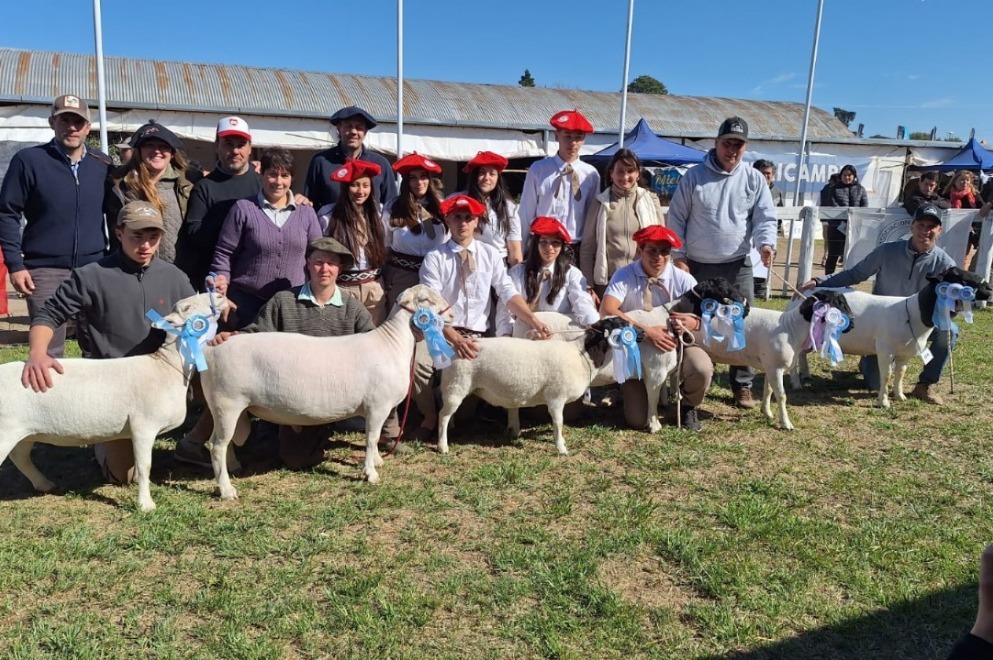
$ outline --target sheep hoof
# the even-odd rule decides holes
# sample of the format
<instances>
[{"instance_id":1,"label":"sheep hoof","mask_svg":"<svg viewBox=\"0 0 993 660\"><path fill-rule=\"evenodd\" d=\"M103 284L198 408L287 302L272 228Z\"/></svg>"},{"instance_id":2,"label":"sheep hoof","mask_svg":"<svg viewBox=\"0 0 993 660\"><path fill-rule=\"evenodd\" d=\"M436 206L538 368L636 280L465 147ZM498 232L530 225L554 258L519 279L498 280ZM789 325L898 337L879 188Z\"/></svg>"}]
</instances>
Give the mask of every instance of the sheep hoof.
<instances>
[{"instance_id":1,"label":"sheep hoof","mask_svg":"<svg viewBox=\"0 0 993 660\"><path fill-rule=\"evenodd\" d=\"M156 506L154 502L150 500L146 501L139 501L138 506L141 511L146 513L155 510Z\"/></svg>"},{"instance_id":2,"label":"sheep hoof","mask_svg":"<svg viewBox=\"0 0 993 660\"><path fill-rule=\"evenodd\" d=\"M893 394L893 398L898 401L906 401L906 396L901 392L897 392Z\"/></svg>"},{"instance_id":3,"label":"sheep hoof","mask_svg":"<svg viewBox=\"0 0 993 660\"><path fill-rule=\"evenodd\" d=\"M563 446L558 448L558 453L562 456L568 456L569 452L567 448Z\"/></svg>"},{"instance_id":4,"label":"sheep hoof","mask_svg":"<svg viewBox=\"0 0 993 660\"><path fill-rule=\"evenodd\" d=\"M228 489L222 489L220 492L220 499L228 501L237 500L238 496L236 489L232 488Z\"/></svg>"},{"instance_id":5,"label":"sheep hoof","mask_svg":"<svg viewBox=\"0 0 993 660\"><path fill-rule=\"evenodd\" d=\"M374 471L366 474L367 481L371 484L379 484L381 480L379 474Z\"/></svg>"},{"instance_id":6,"label":"sheep hoof","mask_svg":"<svg viewBox=\"0 0 993 660\"><path fill-rule=\"evenodd\" d=\"M32 484L36 491L46 493L53 491L56 487L56 484L47 479L45 479L37 483Z\"/></svg>"},{"instance_id":7,"label":"sheep hoof","mask_svg":"<svg viewBox=\"0 0 993 660\"><path fill-rule=\"evenodd\" d=\"M439 444L437 448L438 453L443 454L448 454L449 452L449 448L447 444L443 445Z\"/></svg>"},{"instance_id":8,"label":"sheep hoof","mask_svg":"<svg viewBox=\"0 0 993 660\"><path fill-rule=\"evenodd\" d=\"M648 428L648 433L659 433L662 429L662 424L656 419L654 418L649 421Z\"/></svg>"},{"instance_id":9,"label":"sheep hoof","mask_svg":"<svg viewBox=\"0 0 993 660\"><path fill-rule=\"evenodd\" d=\"M507 432L510 438L514 439L518 439L521 434L521 428L519 427L513 428L515 427L508 427Z\"/></svg>"},{"instance_id":10,"label":"sheep hoof","mask_svg":"<svg viewBox=\"0 0 993 660\"><path fill-rule=\"evenodd\" d=\"M783 420L780 425L782 430L787 431L791 431L795 430L794 424L787 420Z\"/></svg>"}]
</instances>

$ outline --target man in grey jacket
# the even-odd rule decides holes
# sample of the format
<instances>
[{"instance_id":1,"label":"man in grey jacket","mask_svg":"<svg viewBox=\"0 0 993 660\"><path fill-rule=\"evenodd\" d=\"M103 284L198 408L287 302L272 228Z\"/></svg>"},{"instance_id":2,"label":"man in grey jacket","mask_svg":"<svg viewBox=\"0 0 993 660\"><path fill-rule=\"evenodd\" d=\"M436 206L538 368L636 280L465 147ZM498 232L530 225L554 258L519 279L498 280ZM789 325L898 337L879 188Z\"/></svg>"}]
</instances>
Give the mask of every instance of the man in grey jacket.
<instances>
[{"instance_id":1,"label":"man in grey jacket","mask_svg":"<svg viewBox=\"0 0 993 660\"><path fill-rule=\"evenodd\" d=\"M714 148L707 155L703 163L692 168L681 178L670 204L667 223L684 245L683 250L673 252L674 265L694 275L697 280L722 277L737 285L752 305L754 301L752 265L748 257L753 241L759 247L762 263L769 267L775 254L777 219L769 187L762 173L742 162L748 139L748 125L741 117L730 117L721 124ZM736 405L742 408L753 408L757 404L751 390L754 373L749 367L730 366L730 379Z\"/></svg>"}]
</instances>

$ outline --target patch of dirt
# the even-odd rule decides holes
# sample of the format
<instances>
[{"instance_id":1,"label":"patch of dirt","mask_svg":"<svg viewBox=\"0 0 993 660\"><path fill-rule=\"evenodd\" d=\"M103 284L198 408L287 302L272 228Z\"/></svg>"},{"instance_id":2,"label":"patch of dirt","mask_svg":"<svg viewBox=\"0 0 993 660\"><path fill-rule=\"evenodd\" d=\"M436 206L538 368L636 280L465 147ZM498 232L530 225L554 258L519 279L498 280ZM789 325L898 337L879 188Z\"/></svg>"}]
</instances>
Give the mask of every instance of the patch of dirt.
<instances>
[{"instance_id":1,"label":"patch of dirt","mask_svg":"<svg viewBox=\"0 0 993 660\"><path fill-rule=\"evenodd\" d=\"M662 607L681 611L691 602L701 600L691 587L681 585L677 576L677 571L671 566L657 557L643 554L634 556L613 556L601 563L597 571L597 578L626 602L646 609Z\"/></svg>"}]
</instances>

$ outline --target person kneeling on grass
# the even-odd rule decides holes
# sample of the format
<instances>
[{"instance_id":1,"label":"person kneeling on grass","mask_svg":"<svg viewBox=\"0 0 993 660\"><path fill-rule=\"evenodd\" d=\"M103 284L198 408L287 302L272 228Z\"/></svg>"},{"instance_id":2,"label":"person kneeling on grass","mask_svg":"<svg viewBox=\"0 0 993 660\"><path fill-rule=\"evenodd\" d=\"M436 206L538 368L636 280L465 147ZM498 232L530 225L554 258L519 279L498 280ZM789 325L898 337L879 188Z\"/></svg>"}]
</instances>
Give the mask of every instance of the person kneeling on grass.
<instances>
[{"instance_id":1,"label":"person kneeling on grass","mask_svg":"<svg viewBox=\"0 0 993 660\"><path fill-rule=\"evenodd\" d=\"M329 236L309 242L305 255L308 281L301 286L277 293L262 307L254 321L239 332L222 332L213 340L212 345L218 345L238 334L261 332L288 332L317 337L332 337L368 332L375 328L372 317L362 303L348 295L344 295L336 280L340 272L353 266L353 255L343 244ZM302 427L298 432L289 426L280 425L278 433L279 457L288 468L297 470L310 468L323 462L325 445L332 432L332 424Z\"/></svg>"},{"instance_id":2,"label":"person kneeling on grass","mask_svg":"<svg viewBox=\"0 0 993 660\"><path fill-rule=\"evenodd\" d=\"M164 343L166 332L151 327L145 315L149 307L162 315L169 314L177 301L196 294L187 277L178 267L156 257L164 232L163 216L157 207L145 201L133 201L123 206L117 217L115 233L121 249L98 261L73 270L69 278L60 286L33 320L29 334L29 356L23 369L22 384L41 393L54 386L50 368L62 374L63 369L59 362L48 354L49 345L57 329L69 319L79 315L85 318L91 340L91 357L99 359L115 358L154 353ZM94 448L97 460L106 478L114 483L130 483L134 477L134 457L130 438L97 444Z\"/></svg>"},{"instance_id":3,"label":"person kneeling on grass","mask_svg":"<svg viewBox=\"0 0 993 660\"><path fill-rule=\"evenodd\" d=\"M637 246L638 260L616 271L606 288L600 308L601 317L617 316L645 331L645 341L650 341L663 352L676 350L676 341L667 326L647 327L630 319L625 312L642 309L647 311L666 304L683 295L697 284L695 278L687 272L673 266L670 256L673 248L682 248L682 243L670 229L662 226L649 226L634 232L633 239ZM681 390L686 402L681 408L683 426L694 431L701 429L697 408L702 402L713 375L713 363L701 347L685 346L680 376ZM643 429L648 423L647 392L642 380L629 380L621 385L626 423L632 428ZM689 331L700 330L700 320L692 315L674 313L669 317Z\"/></svg>"}]
</instances>

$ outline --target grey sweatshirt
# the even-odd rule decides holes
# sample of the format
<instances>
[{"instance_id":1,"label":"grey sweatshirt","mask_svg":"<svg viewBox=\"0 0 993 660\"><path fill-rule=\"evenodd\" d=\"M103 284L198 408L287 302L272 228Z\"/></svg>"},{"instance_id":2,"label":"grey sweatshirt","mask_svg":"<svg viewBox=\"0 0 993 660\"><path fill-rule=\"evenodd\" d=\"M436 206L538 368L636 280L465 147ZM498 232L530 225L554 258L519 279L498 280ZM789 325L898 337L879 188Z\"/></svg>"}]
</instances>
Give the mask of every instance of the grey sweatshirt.
<instances>
[{"instance_id":1,"label":"grey sweatshirt","mask_svg":"<svg viewBox=\"0 0 993 660\"><path fill-rule=\"evenodd\" d=\"M881 244L860 261L852 267L828 277L818 279L818 285L826 287L846 287L863 282L876 275L872 293L878 295L907 297L920 291L927 283L927 276L939 274L956 265L953 259L939 247L933 248L930 252L918 253L911 248L909 239Z\"/></svg>"}]
</instances>

